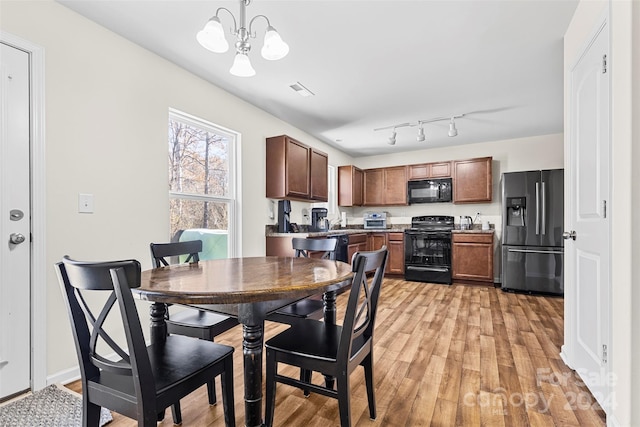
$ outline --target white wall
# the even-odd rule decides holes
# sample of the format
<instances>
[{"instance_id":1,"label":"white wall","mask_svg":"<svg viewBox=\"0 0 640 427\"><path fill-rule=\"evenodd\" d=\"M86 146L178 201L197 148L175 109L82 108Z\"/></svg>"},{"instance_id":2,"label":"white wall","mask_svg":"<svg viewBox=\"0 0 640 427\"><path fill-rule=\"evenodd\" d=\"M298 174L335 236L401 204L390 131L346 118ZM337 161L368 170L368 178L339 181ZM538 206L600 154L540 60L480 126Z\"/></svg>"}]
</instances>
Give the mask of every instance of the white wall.
<instances>
[{"instance_id":1,"label":"white wall","mask_svg":"<svg viewBox=\"0 0 640 427\"><path fill-rule=\"evenodd\" d=\"M265 137L286 134L328 153L330 164L347 164L353 161L350 157L312 138L301 131L120 37L52 1L1 1L0 6L0 22L2 30L43 47L45 51L46 147L46 211L47 316L47 371L50 376L75 366L77 362L66 312L63 305L53 266L65 254L81 259L94 260L135 258L141 261L144 269L150 267L148 243L168 239L167 136L168 109L172 107L242 133L242 256L263 255L265 246L264 228L270 204L265 197ZM79 192L95 194L95 214L77 214L77 196Z\"/></svg>"},{"instance_id":2,"label":"white wall","mask_svg":"<svg viewBox=\"0 0 640 427\"><path fill-rule=\"evenodd\" d=\"M637 2L625 1L581 0L565 36L565 83L569 81L566 75L583 49L596 24L606 12L607 4L610 8L611 52L610 56L612 113L611 120L612 135L611 164L611 277L612 295L610 364L613 391L612 410L607 417L609 425L640 425L640 411L637 402L640 397L640 366L637 355L640 348L640 340L637 335L637 328L640 324L640 315L634 308L640 304L640 298L633 286L640 276L637 264L640 237L631 208L640 206L640 192L638 188L638 171L632 176L632 164L640 159L637 148L639 143L640 95L637 84L640 78L640 36L637 29L640 24L640 8ZM569 86L565 84L565 120L567 124L568 107L567 103Z\"/></svg>"}]
</instances>

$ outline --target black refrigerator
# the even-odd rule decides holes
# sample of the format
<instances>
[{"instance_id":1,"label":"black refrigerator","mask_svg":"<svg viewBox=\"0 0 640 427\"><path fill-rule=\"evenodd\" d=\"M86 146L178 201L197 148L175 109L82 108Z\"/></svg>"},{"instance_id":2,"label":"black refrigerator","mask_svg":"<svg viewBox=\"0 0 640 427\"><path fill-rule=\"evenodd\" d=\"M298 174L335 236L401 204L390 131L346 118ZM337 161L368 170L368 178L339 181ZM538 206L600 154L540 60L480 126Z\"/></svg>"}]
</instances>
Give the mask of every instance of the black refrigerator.
<instances>
[{"instance_id":1,"label":"black refrigerator","mask_svg":"<svg viewBox=\"0 0 640 427\"><path fill-rule=\"evenodd\" d=\"M502 226L502 289L506 290L559 295L564 295L563 273L564 261L563 221L564 217L564 169L504 173L501 180L503 221Z\"/></svg>"}]
</instances>

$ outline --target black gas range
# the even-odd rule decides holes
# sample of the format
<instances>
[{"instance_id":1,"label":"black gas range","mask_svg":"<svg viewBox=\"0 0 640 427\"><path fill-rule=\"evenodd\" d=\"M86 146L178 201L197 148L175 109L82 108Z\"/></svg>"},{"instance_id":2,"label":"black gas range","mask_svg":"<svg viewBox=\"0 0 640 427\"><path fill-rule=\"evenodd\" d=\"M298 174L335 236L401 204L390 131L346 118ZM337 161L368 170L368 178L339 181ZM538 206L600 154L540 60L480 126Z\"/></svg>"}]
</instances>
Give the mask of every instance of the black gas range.
<instances>
[{"instance_id":1,"label":"black gas range","mask_svg":"<svg viewBox=\"0 0 640 427\"><path fill-rule=\"evenodd\" d=\"M405 267L405 280L448 284L452 283L451 266L451 232L454 227L454 216L419 216L412 217L411 228L405 230L404 235Z\"/></svg>"}]
</instances>

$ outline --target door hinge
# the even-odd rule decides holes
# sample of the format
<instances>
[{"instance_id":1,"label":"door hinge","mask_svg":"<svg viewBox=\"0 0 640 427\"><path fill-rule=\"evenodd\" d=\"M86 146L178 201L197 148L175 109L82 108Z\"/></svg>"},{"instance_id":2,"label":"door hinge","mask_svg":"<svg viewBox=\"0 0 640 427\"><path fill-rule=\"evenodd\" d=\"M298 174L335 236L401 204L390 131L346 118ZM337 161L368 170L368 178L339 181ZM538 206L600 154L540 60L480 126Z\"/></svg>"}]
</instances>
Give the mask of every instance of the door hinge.
<instances>
[{"instance_id":1,"label":"door hinge","mask_svg":"<svg viewBox=\"0 0 640 427\"><path fill-rule=\"evenodd\" d=\"M604 200L602 202L602 210L603 218L607 219L607 202L608 201Z\"/></svg>"},{"instance_id":2,"label":"door hinge","mask_svg":"<svg viewBox=\"0 0 640 427\"><path fill-rule=\"evenodd\" d=\"M607 55L605 54L602 59L602 74L608 73L607 72Z\"/></svg>"},{"instance_id":3,"label":"door hinge","mask_svg":"<svg viewBox=\"0 0 640 427\"><path fill-rule=\"evenodd\" d=\"M607 364L607 345L602 344L602 362L603 364Z\"/></svg>"}]
</instances>

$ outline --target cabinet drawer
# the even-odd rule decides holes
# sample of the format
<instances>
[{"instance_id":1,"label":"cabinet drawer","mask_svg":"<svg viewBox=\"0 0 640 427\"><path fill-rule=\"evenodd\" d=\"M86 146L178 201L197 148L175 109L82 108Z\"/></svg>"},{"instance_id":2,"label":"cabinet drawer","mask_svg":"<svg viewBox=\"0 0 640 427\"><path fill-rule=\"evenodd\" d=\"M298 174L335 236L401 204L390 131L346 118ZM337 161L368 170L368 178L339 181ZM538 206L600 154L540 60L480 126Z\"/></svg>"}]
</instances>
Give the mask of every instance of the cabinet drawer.
<instances>
[{"instance_id":1,"label":"cabinet drawer","mask_svg":"<svg viewBox=\"0 0 640 427\"><path fill-rule=\"evenodd\" d=\"M349 235L349 244L367 243L367 234L362 233L364 234L355 234Z\"/></svg>"},{"instance_id":2,"label":"cabinet drawer","mask_svg":"<svg viewBox=\"0 0 640 427\"><path fill-rule=\"evenodd\" d=\"M452 233L452 243L480 243L493 244L493 234L487 233Z\"/></svg>"},{"instance_id":3,"label":"cabinet drawer","mask_svg":"<svg viewBox=\"0 0 640 427\"><path fill-rule=\"evenodd\" d=\"M404 239L404 233L394 232L390 232L392 233L388 233L388 240L391 241L403 241Z\"/></svg>"}]
</instances>

